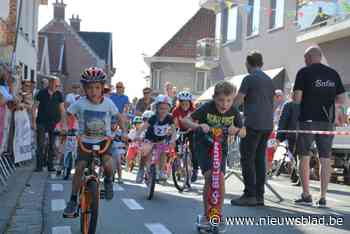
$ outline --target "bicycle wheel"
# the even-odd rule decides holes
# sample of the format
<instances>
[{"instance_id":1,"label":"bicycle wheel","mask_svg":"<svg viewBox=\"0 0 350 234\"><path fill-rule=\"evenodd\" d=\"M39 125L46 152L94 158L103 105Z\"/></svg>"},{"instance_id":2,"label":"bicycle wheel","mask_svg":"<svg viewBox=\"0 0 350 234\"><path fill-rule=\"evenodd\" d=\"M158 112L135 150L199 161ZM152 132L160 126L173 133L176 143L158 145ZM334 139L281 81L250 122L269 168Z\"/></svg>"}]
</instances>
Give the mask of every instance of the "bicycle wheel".
<instances>
[{"instance_id":1,"label":"bicycle wheel","mask_svg":"<svg viewBox=\"0 0 350 234\"><path fill-rule=\"evenodd\" d=\"M190 177L188 161L189 158L187 153L185 153L182 158L177 158L173 161L172 168L172 177L174 182L174 186L178 189L179 192L183 192L187 185L188 187L189 185Z\"/></svg>"},{"instance_id":2,"label":"bicycle wheel","mask_svg":"<svg viewBox=\"0 0 350 234\"><path fill-rule=\"evenodd\" d=\"M156 168L155 164L152 164L149 169L147 177L147 183L148 195L147 199L150 200L153 198L155 188L156 180Z\"/></svg>"},{"instance_id":3,"label":"bicycle wheel","mask_svg":"<svg viewBox=\"0 0 350 234\"><path fill-rule=\"evenodd\" d=\"M64 180L68 180L70 176L72 168L73 160L72 161L73 157L72 159L72 153L70 153L72 152L68 153L66 160L64 163Z\"/></svg>"},{"instance_id":4,"label":"bicycle wheel","mask_svg":"<svg viewBox=\"0 0 350 234\"><path fill-rule=\"evenodd\" d=\"M80 216L81 230L82 234L95 234L97 225L98 218L99 196L99 191L97 182L93 180L92 180L88 182L87 186L87 190L83 195L82 202L80 210Z\"/></svg>"}]
</instances>

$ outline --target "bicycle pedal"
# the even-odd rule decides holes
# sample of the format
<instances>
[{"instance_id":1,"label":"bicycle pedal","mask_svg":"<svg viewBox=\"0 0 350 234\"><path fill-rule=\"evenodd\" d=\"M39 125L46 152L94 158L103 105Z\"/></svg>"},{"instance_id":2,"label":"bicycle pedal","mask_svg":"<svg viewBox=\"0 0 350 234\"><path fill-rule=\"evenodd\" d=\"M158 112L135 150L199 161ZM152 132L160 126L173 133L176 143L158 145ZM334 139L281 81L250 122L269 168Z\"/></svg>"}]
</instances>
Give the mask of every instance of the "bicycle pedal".
<instances>
[{"instance_id":1,"label":"bicycle pedal","mask_svg":"<svg viewBox=\"0 0 350 234\"><path fill-rule=\"evenodd\" d=\"M63 216L62 214L63 218L65 218L70 219L68 218L73 219L79 217L79 213L77 211L75 214L71 216L63 214Z\"/></svg>"}]
</instances>

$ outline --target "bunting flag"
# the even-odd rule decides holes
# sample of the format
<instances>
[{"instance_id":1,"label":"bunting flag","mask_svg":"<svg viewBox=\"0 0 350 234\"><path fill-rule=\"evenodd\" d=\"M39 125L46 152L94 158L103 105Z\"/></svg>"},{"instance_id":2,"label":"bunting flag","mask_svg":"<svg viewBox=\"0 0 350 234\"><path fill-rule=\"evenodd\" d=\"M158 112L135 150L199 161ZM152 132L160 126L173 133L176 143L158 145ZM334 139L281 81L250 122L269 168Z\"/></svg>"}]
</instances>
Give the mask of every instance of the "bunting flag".
<instances>
[{"instance_id":1,"label":"bunting flag","mask_svg":"<svg viewBox=\"0 0 350 234\"><path fill-rule=\"evenodd\" d=\"M296 17L296 11L291 11L287 13L287 17L293 19Z\"/></svg>"},{"instance_id":2,"label":"bunting flag","mask_svg":"<svg viewBox=\"0 0 350 234\"><path fill-rule=\"evenodd\" d=\"M269 8L268 11L268 16L271 17L272 17L273 13L273 9Z\"/></svg>"},{"instance_id":3,"label":"bunting flag","mask_svg":"<svg viewBox=\"0 0 350 234\"><path fill-rule=\"evenodd\" d=\"M231 0L232 1L228 0L225 0L225 4L227 8L231 8L234 4L235 3Z\"/></svg>"},{"instance_id":4,"label":"bunting flag","mask_svg":"<svg viewBox=\"0 0 350 234\"><path fill-rule=\"evenodd\" d=\"M341 6L344 11L348 13L350 13L350 2L346 0L344 0L341 2Z\"/></svg>"},{"instance_id":5,"label":"bunting flag","mask_svg":"<svg viewBox=\"0 0 350 234\"><path fill-rule=\"evenodd\" d=\"M223 9L220 7L227 8L232 8L233 6L242 7L247 14L251 14L254 8L252 4L250 4L242 3L242 0L221 0L222 5L220 6L216 6L214 10L216 13L221 11L219 10ZM350 0L332 0L333 4L338 4L342 8L344 12L349 13L350 13ZM286 12L288 19L293 19L297 16L300 18L304 17L304 12L293 10ZM311 5L315 3L317 1L313 0L297 0L297 5L299 9L306 5ZM266 14L270 17L272 17L275 10L276 9L260 7L261 12L262 11L266 11ZM320 15L322 18L325 14L326 13L322 12L321 11Z\"/></svg>"}]
</instances>

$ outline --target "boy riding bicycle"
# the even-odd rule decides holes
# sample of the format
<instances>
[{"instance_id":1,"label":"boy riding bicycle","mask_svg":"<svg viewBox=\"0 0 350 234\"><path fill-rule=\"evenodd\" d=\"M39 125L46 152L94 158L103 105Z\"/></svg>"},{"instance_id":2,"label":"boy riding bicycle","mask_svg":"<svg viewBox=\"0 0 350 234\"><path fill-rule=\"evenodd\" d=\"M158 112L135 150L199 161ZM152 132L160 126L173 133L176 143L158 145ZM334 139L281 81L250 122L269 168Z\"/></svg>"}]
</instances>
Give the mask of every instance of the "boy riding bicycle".
<instances>
[{"instance_id":1,"label":"boy riding bicycle","mask_svg":"<svg viewBox=\"0 0 350 234\"><path fill-rule=\"evenodd\" d=\"M228 82L224 81L219 83L215 86L213 100L210 101L204 104L183 121L185 126L193 129L197 129L201 128L203 134L197 133L195 145L201 145L195 149L197 155L200 167L204 176L205 181L203 193L204 216L199 222L201 226L209 226L208 217L209 216L208 212L207 195L211 181L212 162L210 156L210 148L212 148L205 143L205 135L209 132L211 127L220 128L228 128L228 135L232 136L238 134L243 138L246 132L242 129L243 125L239 111L233 106L233 98L237 89L231 84ZM220 181L220 191L221 203L218 205L222 208L224 199L225 189L224 177L226 164L227 150L227 138L222 145L222 155ZM224 225L220 224L219 229L224 229Z\"/></svg>"},{"instance_id":2,"label":"boy riding bicycle","mask_svg":"<svg viewBox=\"0 0 350 234\"><path fill-rule=\"evenodd\" d=\"M90 151L93 145L100 145L102 150L111 141L108 139L112 137L111 128L111 122L112 116L116 116L118 118L120 127L124 130L124 136L127 135L123 117L111 100L103 97L103 90L106 79L106 75L102 69L91 67L93 68L86 69L81 76L81 80L86 96L81 98L70 106L67 111L68 115L75 115L79 121L79 133L81 144ZM64 211L64 215L67 217L74 217L77 210L77 200L81 182L82 175L89 159L90 155L82 150L79 145L78 156L75 171L72 183L72 192L71 197ZM110 146L104 153L102 157L105 176L104 187L105 185L106 199L110 201L113 197L113 186L112 182L113 170L112 159L110 155Z\"/></svg>"}]
</instances>

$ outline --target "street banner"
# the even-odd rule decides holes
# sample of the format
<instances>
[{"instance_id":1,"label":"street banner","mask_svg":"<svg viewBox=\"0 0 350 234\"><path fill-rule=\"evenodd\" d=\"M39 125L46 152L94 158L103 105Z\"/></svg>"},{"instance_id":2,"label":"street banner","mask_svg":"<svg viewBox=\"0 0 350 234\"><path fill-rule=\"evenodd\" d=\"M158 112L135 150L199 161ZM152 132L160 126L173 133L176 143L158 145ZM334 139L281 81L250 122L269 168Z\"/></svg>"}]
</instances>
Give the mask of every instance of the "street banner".
<instances>
[{"instance_id":1,"label":"street banner","mask_svg":"<svg viewBox=\"0 0 350 234\"><path fill-rule=\"evenodd\" d=\"M15 163L17 163L23 161L30 160L32 157L32 133L30 124L30 120L27 112L25 111L16 111L15 114L15 124L14 145L14 151Z\"/></svg>"}]
</instances>

